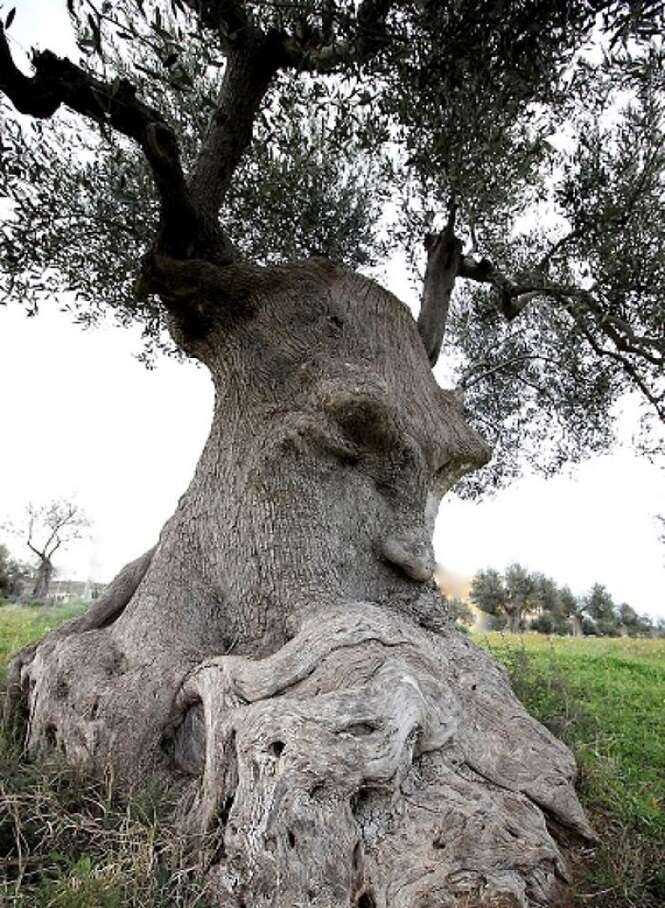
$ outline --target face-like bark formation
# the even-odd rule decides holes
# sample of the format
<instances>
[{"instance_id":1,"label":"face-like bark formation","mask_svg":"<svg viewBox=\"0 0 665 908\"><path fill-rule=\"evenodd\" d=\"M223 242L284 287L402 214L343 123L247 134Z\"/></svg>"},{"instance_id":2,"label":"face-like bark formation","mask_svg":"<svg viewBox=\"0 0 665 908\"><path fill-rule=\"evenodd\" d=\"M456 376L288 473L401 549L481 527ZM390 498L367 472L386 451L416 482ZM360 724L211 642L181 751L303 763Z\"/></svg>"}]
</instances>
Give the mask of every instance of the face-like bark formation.
<instances>
[{"instance_id":1,"label":"face-like bark formation","mask_svg":"<svg viewBox=\"0 0 665 908\"><path fill-rule=\"evenodd\" d=\"M415 324L407 308L378 285L319 259L297 266L266 271L233 265L219 282L210 276L199 285L199 321L172 324L175 338L210 369L217 390L213 426L191 485L153 550L130 567L85 626L72 624L15 661L14 677L30 703L29 746L62 748L68 759L101 773L111 762L116 777L132 786L153 773L184 786L183 809L223 905L410 906L441 905L550 904L567 872L545 820L583 835L591 834L573 791L574 764L568 751L523 712L497 665L450 628L432 581L431 523L439 498L461 474L487 461L488 449L466 423L458 400L437 386Z\"/></svg>"}]
</instances>

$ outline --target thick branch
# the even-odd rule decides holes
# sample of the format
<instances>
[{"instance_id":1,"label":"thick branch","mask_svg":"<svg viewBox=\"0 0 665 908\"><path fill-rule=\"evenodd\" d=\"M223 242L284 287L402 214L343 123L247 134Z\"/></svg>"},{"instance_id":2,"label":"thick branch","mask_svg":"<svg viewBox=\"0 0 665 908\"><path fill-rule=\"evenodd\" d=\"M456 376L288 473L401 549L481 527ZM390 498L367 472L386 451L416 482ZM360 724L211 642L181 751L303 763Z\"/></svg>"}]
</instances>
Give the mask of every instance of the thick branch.
<instances>
[{"instance_id":1,"label":"thick branch","mask_svg":"<svg viewBox=\"0 0 665 908\"><path fill-rule=\"evenodd\" d=\"M137 142L143 151L151 167L160 197L162 218L160 245L171 254L184 254L189 243L197 231L199 219L189 194L180 162L178 145L174 132L167 124L159 111L141 102L136 96L135 88L125 79L116 80L110 84L96 78L67 59L63 59L48 51L36 53L33 58L35 74L28 78L14 64L3 28L0 25L0 89L10 100L19 112L40 119L49 118L64 105L104 126L108 126Z\"/></svg>"},{"instance_id":2,"label":"thick branch","mask_svg":"<svg viewBox=\"0 0 665 908\"><path fill-rule=\"evenodd\" d=\"M535 291L544 292L545 281L541 279L536 285L517 282L501 272L487 257L477 260L470 256L462 256L459 263L458 276L478 282L492 285L500 294L502 313L510 320L516 317L524 307L524 303L520 303L520 298L527 294L532 295Z\"/></svg>"},{"instance_id":3,"label":"thick branch","mask_svg":"<svg viewBox=\"0 0 665 908\"><path fill-rule=\"evenodd\" d=\"M208 131L190 179L191 196L204 221L210 225L216 225L220 208L229 188L235 170L252 139L254 120L271 81L281 64L281 37L275 33L265 35L254 31L240 48L230 49L217 105L209 124Z\"/></svg>"},{"instance_id":4,"label":"thick branch","mask_svg":"<svg viewBox=\"0 0 665 908\"><path fill-rule=\"evenodd\" d=\"M452 214L448 224L442 233L427 235L425 242L428 255L421 308L417 324L431 364L435 365L438 359L446 326L451 296L460 267L462 243L455 235L453 228L454 218Z\"/></svg>"},{"instance_id":5,"label":"thick branch","mask_svg":"<svg viewBox=\"0 0 665 908\"><path fill-rule=\"evenodd\" d=\"M254 120L273 77L281 67L327 71L342 62L360 62L374 55L385 42L385 20L394 0L365 0L360 5L356 18L356 34L350 42L324 47L312 41L312 36L287 36L275 30L264 32L251 23L241 0L209 0L205 2L185 0L187 6L198 14L202 24L219 31L227 52L227 63L217 105L190 180L191 195L197 209L212 232L235 170L252 139ZM198 249L200 258L204 250Z\"/></svg>"}]
</instances>

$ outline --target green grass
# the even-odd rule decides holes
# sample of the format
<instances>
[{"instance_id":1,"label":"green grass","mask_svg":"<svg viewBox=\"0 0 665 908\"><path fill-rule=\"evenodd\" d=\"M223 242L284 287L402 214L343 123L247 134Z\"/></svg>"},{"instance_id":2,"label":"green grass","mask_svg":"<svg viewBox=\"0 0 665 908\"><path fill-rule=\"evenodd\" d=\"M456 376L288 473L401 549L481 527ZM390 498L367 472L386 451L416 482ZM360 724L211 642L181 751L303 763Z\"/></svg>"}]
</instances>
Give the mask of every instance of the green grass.
<instances>
[{"instance_id":1,"label":"green grass","mask_svg":"<svg viewBox=\"0 0 665 908\"><path fill-rule=\"evenodd\" d=\"M0 681L4 676L7 662L10 655L68 619L82 613L87 607L86 603L74 602L63 605L48 606L38 605L19 605L7 603L0 600Z\"/></svg>"},{"instance_id":2,"label":"green grass","mask_svg":"<svg viewBox=\"0 0 665 908\"><path fill-rule=\"evenodd\" d=\"M474 641L491 650L508 668L517 694L531 712L574 750L580 770L579 795L602 840L599 848L571 852L577 891L576 906L607 908L663 908L665 904L665 640L550 638L535 634L513 636L495 633L473 636ZM183 870L183 839L171 821L171 804L149 791L141 793L128 805L120 802L102 785L80 780L66 767L25 762L10 740L0 738L0 855L11 852L17 839L21 844L21 858L9 863L5 879L0 861L0 904L68 908L173 906L205 906L205 896ZM85 608L80 602L57 607L0 606L0 680L9 654Z\"/></svg>"},{"instance_id":3,"label":"green grass","mask_svg":"<svg viewBox=\"0 0 665 908\"><path fill-rule=\"evenodd\" d=\"M580 772L578 788L581 799L603 842L578 871L579 904L594 904L609 908L662 908L665 904L665 640L549 637L537 634L511 635L492 633L474 636L474 641L491 650L509 669L515 691L529 711L569 745L576 756Z\"/></svg>"}]
</instances>

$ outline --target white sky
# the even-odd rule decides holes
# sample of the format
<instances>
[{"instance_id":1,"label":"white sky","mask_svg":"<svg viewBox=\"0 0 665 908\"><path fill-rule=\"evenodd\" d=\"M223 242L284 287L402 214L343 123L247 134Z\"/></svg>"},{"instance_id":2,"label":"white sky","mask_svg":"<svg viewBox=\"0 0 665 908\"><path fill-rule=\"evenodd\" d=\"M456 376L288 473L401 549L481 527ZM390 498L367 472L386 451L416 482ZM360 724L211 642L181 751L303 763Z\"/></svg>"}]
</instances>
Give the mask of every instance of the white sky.
<instances>
[{"instance_id":1,"label":"white sky","mask_svg":"<svg viewBox=\"0 0 665 908\"><path fill-rule=\"evenodd\" d=\"M209 427L213 392L205 370L164 360L150 373L133 358L140 346L137 332L107 326L87 332L74 325L53 300L36 319L27 319L17 306L0 307L0 521L18 518L25 504L64 495L77 498L93 521L93 537L61 556L60 574L109 580L120 567L152 545L190 479ZM622 449L583 464L571 478L526 478L491 500L475 504L449 497L442 505L434 541L439 562L452 571L468 575L485 566L501 568L513 560L542 571L581 594L595 582L604 582L614 597L654 616L665 616L665 547L660 543L654 514L665 511L665 464L654 466ZM67 49L63 1L19 0L12 34L24 46L37 42L61 51ZM401 273L390 269L390 288L408 300L408 289ZM24 555L18 540L4 538L17 555Z\"/></svg>"}]
</instances>

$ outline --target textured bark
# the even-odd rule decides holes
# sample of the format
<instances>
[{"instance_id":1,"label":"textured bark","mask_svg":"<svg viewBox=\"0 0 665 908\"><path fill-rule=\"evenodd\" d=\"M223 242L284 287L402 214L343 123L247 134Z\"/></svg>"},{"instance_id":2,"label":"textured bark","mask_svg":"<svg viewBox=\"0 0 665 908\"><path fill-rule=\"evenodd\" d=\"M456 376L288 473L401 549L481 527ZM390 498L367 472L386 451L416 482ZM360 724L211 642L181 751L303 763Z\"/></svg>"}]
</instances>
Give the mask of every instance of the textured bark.
<instances>
[{"instance_id":1,"label":"textured bark","mask_svg":"<svg viewBox=\"0 0 665 908\"><path fill-rule=\"evenodd\" d=\"M53 575L53 565L49 558L40 556L41 559L38 566L32 593L33 598L37 600L44 600L47 598L51 580Z\"/></svg>"},{"instance_id":2,"label":"textured bark","mask_svg":"<svg viewBox=\"0 0 665 908\"><path fill-rule=\"evenodd\" d=\"M406 307L375 283L320 260L267 271L249 267L209 268L192 286L206 331L183 334L183 323L172 319L173 338L208 367L217 389L213 425L192 482L153 550L125 571L97 611L16 657L10 687L27 704L29 749L60 748L68 760L97 773L109 772L128 788L153 775L182 788L182 812L200 862L225 906L365 906L538 906L562 904L567 869L555 836L593 836L574 794L575 765L569 751L528 715L512 695L504 671L451 627L433 582L432 527L438 500L463 473L486 462L490 451L466 423L456 395L437 388L417 327Z\"/></svg>"},{"instance_id":3,"label":"textured bark","mask_svg":"<svg viewBox=\"0 0 665 908\"><path fill-rule=\"evenodd\" d=\"M428 254L421 307L417 324L432 367L436 364L440 353L446 326L451 297L462 258L462 242L454 236L454 219L452 216L448 227L439 234L428 234L425 244Z\"/></svg>"}]
</instances>

